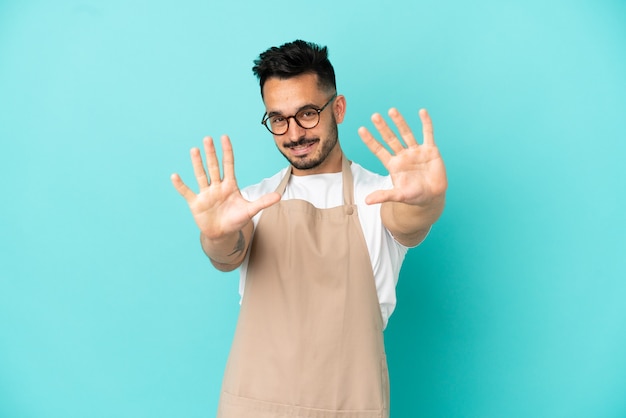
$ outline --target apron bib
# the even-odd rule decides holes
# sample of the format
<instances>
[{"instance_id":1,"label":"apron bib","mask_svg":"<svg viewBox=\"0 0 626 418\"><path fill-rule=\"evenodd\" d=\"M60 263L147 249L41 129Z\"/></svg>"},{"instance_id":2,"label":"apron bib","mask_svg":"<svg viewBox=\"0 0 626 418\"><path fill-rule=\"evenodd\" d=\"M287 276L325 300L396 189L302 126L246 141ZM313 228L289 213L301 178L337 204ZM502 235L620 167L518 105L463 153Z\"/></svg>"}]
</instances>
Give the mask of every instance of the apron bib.
<instances>
[{"instance_id":1,"label":"apron bib","mask_svg":"<svg viewBox=\"0 0 626 418\"><path fill-rule=\"evenodd\" d=\"M264 210L257 225L251 244L247 276L237 327L225 373L217 418L268 418L285 417L328 418L388 418L389 388L380 309L370 260L353 196L353 180L349 164L345 157L342 162L344 205L320 210L304 200L283 200ZM291 167L276 190L284 193L291 174Z\"/></svg>"}]
</instances>

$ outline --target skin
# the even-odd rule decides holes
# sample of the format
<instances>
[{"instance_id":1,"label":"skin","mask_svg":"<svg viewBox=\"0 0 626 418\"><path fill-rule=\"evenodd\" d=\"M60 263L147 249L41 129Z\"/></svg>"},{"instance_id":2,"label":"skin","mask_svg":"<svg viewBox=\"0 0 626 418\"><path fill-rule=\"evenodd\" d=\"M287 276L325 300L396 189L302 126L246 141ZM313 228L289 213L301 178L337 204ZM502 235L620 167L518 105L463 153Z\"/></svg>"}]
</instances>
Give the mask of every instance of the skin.
<instances>
[{"instance_id":1,"label":"skin","mask_svg":"<svg viewBox=\"0 0 626 418\"><path fill-rule=\"evenodd\" d=\"M441 216L445 203L445 194L447 187L447 179L445 166L434 140L432 120L425 108L418 111L422 124L423 144L419 144L405 120L397 109L391 108L388 113L400 133L401 141L390 128L380 114L376 113L371 117L374 125L391 151L387 150L366 128L362 127L358 130L359 135L368 148L378 157L390 174L393 185L392 190L382 190L374 192L366 197L366 203L371 204L381 203L381 215L383 223L398 241L407 246L418 245L425 237L433 223Z\"/></svg>"},{"instance_id":2,"label":"skin","mask_svg":"<svg viewBox=\"0 0 626 418\"><path fill-rule=\"evenodd\" d=\"M435 144L431 119L424 108L419 113L423 128L423 143L419 144L401 114L393 107L388 113L400 134L399 139L380 114L373 114L372 121L387 147L362 126L357 132L365 144L380 160L391 176L393 189L374 191L366 199L367 204L381 204L381 217L384 225L400 243L409 246L418 245L443 211L447 181L444 163ZM243 262L253 231L252 218L260 211L278 202L281 198L278 193L269 193L254 201L247 201L242 197L234 175L234 156L229 136L221 136L223 174L221 173L212 137L205 137L203 143L207 169L205 170L199 148L193 148L190 153L199 192L195 194L175 173L171 177L174 187L184 197L201 232L202 247L214 266L222 271L234 270ZM339 95L320 115L320 123L313 129L303 129L291 119L287 134L274 137L276 147L292 164L293 175L305 175L340 172L343 153L337 137L337 125L343 121L346 109L346 97ZM335 92L319 88L315 74L306 74L287 79L269 78L262 89L267 113L274 112L287 116L295 114L302 106L311 105L321 107ZM300 141L301 146L294 147Z\"/></svg>"},{"instance_id":3,"label":"skin","mask_svg":"<svg viewBox=\"0 0 626 418\"><path fill-rule=\"evenodd\" d=\"M314 129L305 129L299 126L293 119L289 119L289 129L285 135L272 135L278 149L292 165L294 175L304 175L339 172L341 171L342 152L337 138L337 125L343 121L346 108L346 101L344 96L340 95L320 114L320 122ZM310 105L319 108L334 94L334 90L324 90L319 88L316 74L306 74L288 79L269 78L263 88L263 95L267 114L293 115L303 107ZM290 146L301 141L316 140L308 146L295 148ZM310 168L299 168L309 166L313 163L319 163Z\"/></svg>"}]
</instances>

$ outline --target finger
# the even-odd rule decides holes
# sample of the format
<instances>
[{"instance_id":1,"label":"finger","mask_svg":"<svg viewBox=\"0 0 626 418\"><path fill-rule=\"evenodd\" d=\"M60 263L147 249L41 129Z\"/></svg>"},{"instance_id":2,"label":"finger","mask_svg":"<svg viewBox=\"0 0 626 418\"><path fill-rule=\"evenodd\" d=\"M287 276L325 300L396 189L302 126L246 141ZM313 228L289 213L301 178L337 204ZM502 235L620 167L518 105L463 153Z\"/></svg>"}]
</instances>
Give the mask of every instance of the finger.
<instances>
[{"instance_id":1,"label":"finger","mask_svg":"<svg viewBox=\"0 0 626 418\"><path fill-rule=\"evenodd\" d=\"M273 192L262 196L258 199L250 203L248 210L248 213L251 218L262 210L267 208L267 207L271 206L281 200L281 196L278 192Z\"/></svg>"},{"instance_id":2,"label":"finger","mask_svg":"<svg viewBox=\"0 0 626 418\"><path fill-rule=\"evenodd\" d=\"M432 121L426 109L420 109L419 114L422 124L423 135L424 139L423 140L425 145L435 145L434 138L434 133Z\"/></svg>"},{"instance_id":3,"label":"finger","mask_svg":"<svg viewBox=\"0 0 626 418\"><path fill-rule=\"evenodd\" d=\"M400 134L406 145L410 147L419 145L406 121L399 111L395 108L391 108L388 113L391 118L396 126Z\"/></svg>"},{"instance_id":4,"label":"finger","mask_svg":"<svg viewBox=\"0 0 626 418\"><path fill-rule=\"evenodd\" d=\"M210 137L205 137L203 142L204 146L205 156L207 164L209 177L211 184L220 183L221 179L219 163L216 152L214 143L212 137L208 136Z\"/></svg>"},{"instance_id":5,"label":"finger","mask_svg":"<svg viewBox=\"0 0 626 418\"><path fill-rule=\"evenodd\" d=\"M223 161L223 175L225 179L235 180L234 163L234 155L231 142L227 135L223 135L221 138L221 142L223 155L222 159Z\"/></svg>"},{"instance_id":6,"label":"finger","mask_svg":"<svg viewBox=\"0 0 626 418\"><path fill-rule=\"evenodd\" d=\"M404 146L399 140L396 135L393 131L388 125L384 119L379 113L375 113L371 119L379 133L380 133L383 139L395 153L397 153L403 150Z\"/></svg>"},{"instance_id":7,"label":"finger","mask_svg":"<svg viewBox=\"0 0 626 418\"><path fill-rule=\"evenodd\" d=\"M365 202L369 205L382 203L394 201L401 201L401 197L396 191L392 190L379 190L374 192L373 192L366 197Z\"/></svg>"},{"instance_id":8,"label":"finger","mask_svg":"<svg viewBox=\"0 0 626 418\"><path fill-rule=\"evenodd\" d=\"M184 183L178 174L175 173L170 176L173 185L181 196L188 202L196 196L194 192L188 187Z\"/></svg>"},{"instance_id":9,"label":"finger","mask_svg":"<svg viewBox=\"0 0 626 418\"><path fill-rule=\"evenodd\" d=\"M198 183L200 189L206 188L209 184L200 153L200 150L197 148L191 148L190 152L194 174Z\"/></svg>"},{"instance_id":10,"label":"finger","mask_svg":"<svg viewBox=\"0 0 626 418\"><path fill-rule=\"evenodd\" d=\"M391 155L384 146L377 141L369 131L364 127L360 127L358 130L358 134L366 145L370 150L385 166L391 157Z\"/></svg>"}]
</instances>

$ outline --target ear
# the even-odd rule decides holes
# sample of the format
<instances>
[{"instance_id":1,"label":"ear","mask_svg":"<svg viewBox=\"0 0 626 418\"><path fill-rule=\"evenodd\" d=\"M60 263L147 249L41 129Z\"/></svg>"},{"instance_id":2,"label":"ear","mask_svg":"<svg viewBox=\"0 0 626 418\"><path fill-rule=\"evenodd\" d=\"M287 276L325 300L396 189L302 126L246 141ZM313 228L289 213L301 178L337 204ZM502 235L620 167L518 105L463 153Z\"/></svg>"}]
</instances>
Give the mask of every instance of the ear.
<instances>
[{"instance_id":1,"label":"ear","mask_svg":"<svg viewBox=\"0 0 626 418\"><path fill-rule=\"evenodd\" d=\"M338 124L342 123L343 120L345 115L346 109L346 101L345 96L341 95L338 95L335 99L333 103L333 107L332 107L336 122Z\"/></svg>"}]
</instances>

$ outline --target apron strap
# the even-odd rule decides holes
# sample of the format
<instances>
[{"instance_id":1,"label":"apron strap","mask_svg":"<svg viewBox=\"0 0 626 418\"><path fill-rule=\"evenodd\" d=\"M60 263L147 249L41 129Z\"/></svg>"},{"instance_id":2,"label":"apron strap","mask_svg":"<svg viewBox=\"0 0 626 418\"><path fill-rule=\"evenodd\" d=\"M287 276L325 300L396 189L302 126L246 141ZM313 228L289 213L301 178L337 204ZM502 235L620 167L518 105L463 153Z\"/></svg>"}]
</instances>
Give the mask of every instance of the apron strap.
<instances>
[{"instance_id":1,"label":"apron strap","mask_svg":"<svg viewBox=\"0 0 626 418\"><path fill-rule=\"evenodd\" d=\"M354 203L354 196L353 189L354 185L353 178L350 166L351 163L348 161L344 153L342 156L342 177L343 185L344 205L348 206L352 206Z\"/></svg>"},{"instance_id":2,"label":"apron strap","mask_svg":"<svg viewBox=\"0 0 626 418\"><path fill-rule=\"evenodd\" d=\"M275 191L281 195L281 197L284 193L287 185L291 176L292 170L292 166L290 165L287 169L287 171L283 178L278 186Z\"/></svg>"}]
</instances>

